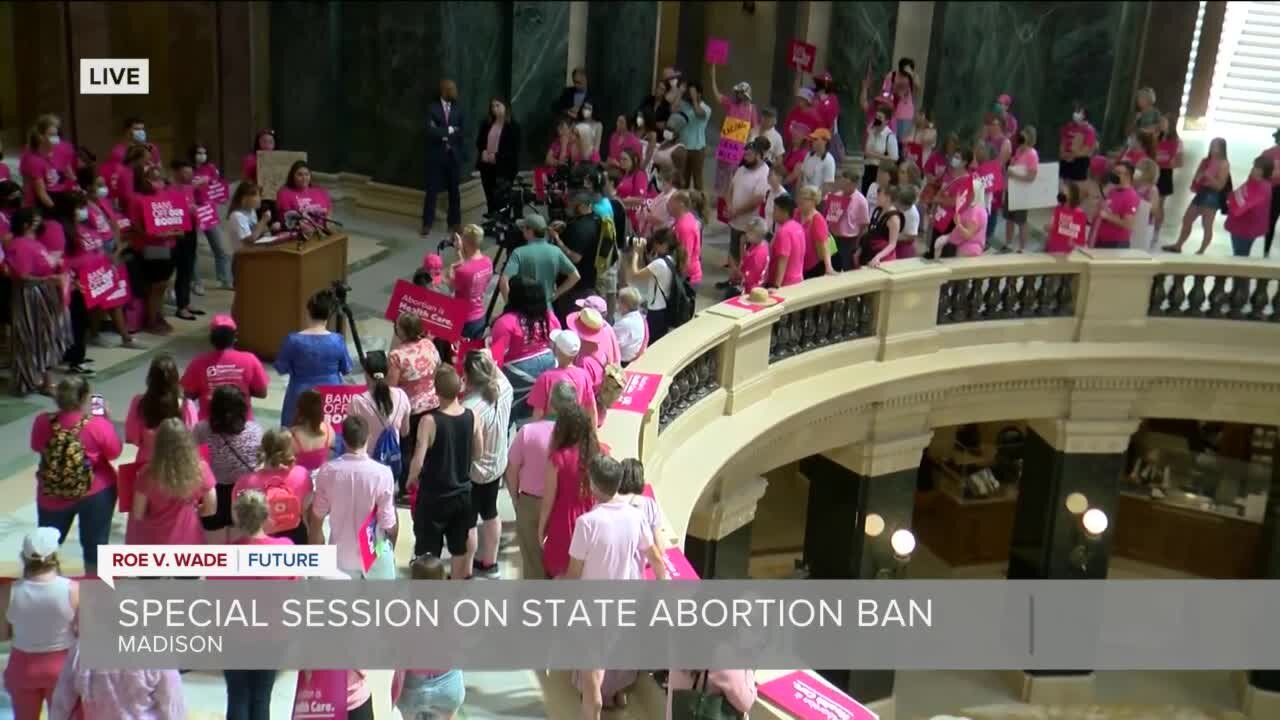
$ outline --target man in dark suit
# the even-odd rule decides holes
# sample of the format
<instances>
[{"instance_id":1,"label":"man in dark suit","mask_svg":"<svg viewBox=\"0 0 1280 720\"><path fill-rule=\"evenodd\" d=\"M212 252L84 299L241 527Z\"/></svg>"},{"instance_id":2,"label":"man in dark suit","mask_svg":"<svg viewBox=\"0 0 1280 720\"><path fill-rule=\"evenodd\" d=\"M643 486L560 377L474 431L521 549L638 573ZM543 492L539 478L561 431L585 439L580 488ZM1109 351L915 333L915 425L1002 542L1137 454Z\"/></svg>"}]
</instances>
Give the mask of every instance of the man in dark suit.
<instances>
[{"instance_id":1,"label":"man in dark suit","mask_svg":"<svg viewBox=\"0 0 1280 720\"><path fill-rule=\"evenodd\" d=\"M579 119L580 114L583 104L589 101L587 73L584 68L578 67L572 71L572 84L564 89L553 110L557 116L567 116L575 120Z\"/></svg>"},{"instance_id":2,"label":"man in dark suit","mask_svg":"<svg viewBox=\"0 0 1280 720\"><path fill-rule=\"evenodd\" d=\"M440 97L430 105L428 112L426 163L427 167L421 234L424 238L429 235L436 215L436 203L438 194L442 189L448 193L447 221L450 228L457 231L461 223L460 184L464 149L463 134L465 125L464 112L457 100L457 88L453 80L445 79L440 82Z\"/></svg>"}]
</instances>

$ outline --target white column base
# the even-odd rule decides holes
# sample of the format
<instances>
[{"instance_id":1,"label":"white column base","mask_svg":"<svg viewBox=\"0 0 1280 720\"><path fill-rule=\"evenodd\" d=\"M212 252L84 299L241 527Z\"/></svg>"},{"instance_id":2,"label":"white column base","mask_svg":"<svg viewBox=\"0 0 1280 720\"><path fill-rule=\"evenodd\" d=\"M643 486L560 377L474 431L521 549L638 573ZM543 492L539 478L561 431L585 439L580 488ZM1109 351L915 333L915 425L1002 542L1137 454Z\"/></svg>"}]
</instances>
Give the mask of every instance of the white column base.
<instances>
[{"instance_id":1,"label":"white column base","mask_svg":"<svg viewBox=\"0 0 1280 720\"><path fill-rule=\"evenodd\" d=\"M1006 678L1021 701L1026 703L1038 705L1066 705L1091 704L1095 698L1095 674L1060 676L1034 676L1022 671L1005 671Z\"/></svg>"}]
</instances>

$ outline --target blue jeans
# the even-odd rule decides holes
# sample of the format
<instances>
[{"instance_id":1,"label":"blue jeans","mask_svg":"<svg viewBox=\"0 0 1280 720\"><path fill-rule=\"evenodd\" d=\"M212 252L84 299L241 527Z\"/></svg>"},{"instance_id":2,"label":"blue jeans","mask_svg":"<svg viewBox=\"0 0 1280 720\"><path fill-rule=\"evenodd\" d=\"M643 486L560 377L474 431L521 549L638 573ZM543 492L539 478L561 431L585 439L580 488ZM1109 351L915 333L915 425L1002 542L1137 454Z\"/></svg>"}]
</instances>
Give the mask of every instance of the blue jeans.
<instances>
[{"instance_id":1,"label":"blue jeans","mask_svg":"<svg viewBox=\"0 0 1280 720\"><path fill-rule=\"evenodd\" d=\"M116 487L112 486L95 494L82 498L70 507L60 510L37 509L38 526L55 528L59 531L60 543L65 541L73 522L78 516L79 537L82 549L86 571L95 571L98 563L98 546L108 543L117 497Z\"/></svg>"},{"instance_id":2,"label":"blue jeans","mask_svg":"<svg viewBox=\"0 0 1280 720\"><path fill-rule=\"evenodd\" d=\"M219 283L226 286L232 285L232 274L231 257L224 245L221 230L219 226L214 227L203 231L213 256L215 269L215 276Z\"/></svg>"},{"instance_id":3,"label":"blue jeans","mask_svg":"<svg viewBox=\"0 0 1280 720\"><path fill-rule=\"evenodd\" d=\"M556 361L552 352L548 350L537 355L504 364L502 370L513 387L513 403L511 413L511 422L516 425L527 421L532 415L532 409L527 402L528 397L538 376L556 366Z\"/></svg>"},{"instance_id":4,"label":"blue jeans","mask_svg":"<svg viewBox=\"0 0 1280 720\"><path fill-rule=\"evenodd\" d=\"M1251 251L1252 245L1256 239L1255 237L1245 237L1232 233L1230 237L1234 256L1241 257L1248 257Z\"/></svg>"},{"instance_id":5,"label":"blue jeans","mask_svg":"<svg viewBox=\"0 0 1280 720\"><path fill-rule=\"evenodd\" d=\"M431 678L406 674L403 689L396 706L406 720L433 720L434 718L451 716L461 708L465 700L465 689L463 673L459 670L451 670L437 677Z\"/></svg>"},{"instance_id":6,"label":"blue jeans","mask_svg":"<svg viewBox=\"0 0 1280 720\"><path fill-rule=\"evenodd\" d=\"M897 141L900 145L899 151L901 158L902 153L901 144L906 141L904 139L910 137L914 128L914 119L899 119L895 121L895 133L897 136Z\"/></svg>"}]
</instances>

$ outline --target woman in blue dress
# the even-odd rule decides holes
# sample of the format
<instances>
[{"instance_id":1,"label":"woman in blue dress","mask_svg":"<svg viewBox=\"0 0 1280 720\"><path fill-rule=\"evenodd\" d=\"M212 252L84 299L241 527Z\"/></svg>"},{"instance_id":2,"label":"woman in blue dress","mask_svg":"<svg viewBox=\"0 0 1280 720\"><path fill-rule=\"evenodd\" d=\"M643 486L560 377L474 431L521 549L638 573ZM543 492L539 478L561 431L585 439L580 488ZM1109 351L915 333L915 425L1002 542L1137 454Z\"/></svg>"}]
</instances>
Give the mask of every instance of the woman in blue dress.
<instances>
[{"instance_id":1,"label":"woman in blue dress","mask_svg":"<svg viewBox=\"0 0 1280 720\"><path fill-rule=\"evenodd\" d=\"M293 421L297 399L302 392L320 385L335 385L344 383L343 376L352 371L352 363L348 353L345 338L341 335L328 330L328 322L339 304L331 290L323 289L308 299L307 308L310 320L309 326L301 331L288 334L273 365L280 374L289 376L282 412L282 426L290 427Z\"/></svg>"}]
</instances>

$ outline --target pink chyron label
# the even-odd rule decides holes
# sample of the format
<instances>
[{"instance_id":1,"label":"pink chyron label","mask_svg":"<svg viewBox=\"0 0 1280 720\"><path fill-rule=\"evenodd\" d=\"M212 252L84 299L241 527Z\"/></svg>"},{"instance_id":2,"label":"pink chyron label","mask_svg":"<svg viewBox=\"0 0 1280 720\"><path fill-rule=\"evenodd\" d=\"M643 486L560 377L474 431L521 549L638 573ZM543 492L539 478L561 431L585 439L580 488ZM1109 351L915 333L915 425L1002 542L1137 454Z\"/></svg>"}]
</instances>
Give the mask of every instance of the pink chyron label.
<instances>
[{"instance_id":1,"label":"pink chyron label","mask_svg":"<svg viewBox=\"0 0 1280 720\"><path fill-rule=\"evenodd\" d=\"M776 679L759 685L759 694L792 715L803 720L880 720L877 715L853 699L805 671L795 671Z\"/></svg>"}]
</instances>

